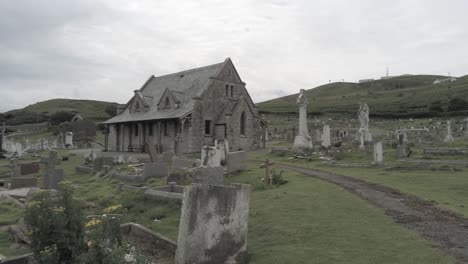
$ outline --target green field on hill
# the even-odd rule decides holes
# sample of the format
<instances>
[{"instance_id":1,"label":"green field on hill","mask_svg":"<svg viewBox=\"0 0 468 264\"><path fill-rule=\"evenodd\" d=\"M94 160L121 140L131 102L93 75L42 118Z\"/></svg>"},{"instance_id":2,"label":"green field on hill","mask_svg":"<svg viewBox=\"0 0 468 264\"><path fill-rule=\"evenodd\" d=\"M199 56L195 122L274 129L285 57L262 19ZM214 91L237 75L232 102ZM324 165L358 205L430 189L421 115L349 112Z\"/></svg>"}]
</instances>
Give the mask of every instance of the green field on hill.
<instances>
[{"instance_id":1,"label":"green field on hill","mask_svg":"<svg viewBox=\"0 0 468 264\"><path fill-rule=\"evenodd\" d=\"M305 91L309 101L308 112L312 114L325 114L354 115L358 108L358 102L368 103L370 110L371 117L396 118L413 118L467 114L468 110L468 76L462 77L453 82L447 82L439 84L434 84L434 80L448 78L443 76L423 75L409 75L386 80L377 80L365 83L348 83L344 82L327 84ZM256 104L260 112L269 113L294 113L298 111L296 100L298 93Z\"/></svg>"}]
</instances>

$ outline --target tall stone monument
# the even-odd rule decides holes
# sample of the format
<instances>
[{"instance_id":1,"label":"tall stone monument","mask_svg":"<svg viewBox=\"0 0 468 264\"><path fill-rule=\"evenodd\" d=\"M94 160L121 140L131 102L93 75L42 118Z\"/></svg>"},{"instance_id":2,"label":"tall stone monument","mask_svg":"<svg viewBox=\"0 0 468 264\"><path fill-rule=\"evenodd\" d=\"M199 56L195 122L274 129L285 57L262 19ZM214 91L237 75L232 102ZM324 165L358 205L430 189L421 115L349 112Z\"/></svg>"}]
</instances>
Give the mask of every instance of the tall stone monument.
<instances>
[{"instance_id":1,"label":"tall stone monument","mask_svg":"<svg viewBox=\"0 0 468 264\"><path fill-rule=\"evenodd\" d=\"M445 139L444 142L446 142L450 143L454 141L452 134L451 126L451 122L449 121L447 121L447 134Z\"/></svg>"},{"instance_id":2,"label":"tall stone monument","mask_svg":"<svg viewBox=\"0 0 468 264\"><path fill-rule=\"evenodd\" d=\"M367 104L365 103L360 103L360 106L357 114L360 124L359 135L360 133L360 148L364 150L364 146L365 142L371 142L372 140L372 136L370 132L369 131L369 108Z\"/></svg>"},{"instance_id":3,"label":"tall stone monument","mask_svg":"<svg viewBox=\"0 0 468 264\"><path fill-rule=\"evenodd\" d=\"M305 94L305 90L301 89L298 97L296 101L299 105L299 132L297 136L295 138L293 147L296 149L306 150L310 150L313 149L312 139L309 135L307 125L307 110L308 100Z\"/></svg>"},{"instance_id":4,"label":"tall stone monument","mask_svg":"<svg viewBox=\"0 0 468 264\"><path fill-rule=\"evenodd\" d=\"M331 139L330 132L330 128L328 124L327 124L323 126L322 142L322 146L325 148L329 148L331 145Z\"/></svg>"}]
</instances>

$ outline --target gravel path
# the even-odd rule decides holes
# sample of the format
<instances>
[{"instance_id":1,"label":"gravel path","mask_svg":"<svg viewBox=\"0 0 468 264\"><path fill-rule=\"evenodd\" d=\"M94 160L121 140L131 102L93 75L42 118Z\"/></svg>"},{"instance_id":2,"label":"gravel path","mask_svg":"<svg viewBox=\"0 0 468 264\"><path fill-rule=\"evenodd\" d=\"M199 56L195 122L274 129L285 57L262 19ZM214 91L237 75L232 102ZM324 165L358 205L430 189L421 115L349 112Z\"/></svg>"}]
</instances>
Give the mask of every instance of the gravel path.
<instances>
[{"instance_id":1,"label":"gravel path","mask_svg":"<svg viewBox=\"0 0 468 264\"><path fill-rule=\"evenodd\" d=\"M350 177L321 171L313 169L303 168L280 163L276 163L276 167L287 170L295 171L305 175L314 177L337 185L357 195L375 205L385 210L386 214L393 218L396 222L410 229L415 231L423 237L433 242L435 245L454 257L461 263L468 263L468 219L456 213L436 207L433 203L426 201L414 196L402 193L397 190L380 185L367 182Z\"/></svg>"}]
</instances>

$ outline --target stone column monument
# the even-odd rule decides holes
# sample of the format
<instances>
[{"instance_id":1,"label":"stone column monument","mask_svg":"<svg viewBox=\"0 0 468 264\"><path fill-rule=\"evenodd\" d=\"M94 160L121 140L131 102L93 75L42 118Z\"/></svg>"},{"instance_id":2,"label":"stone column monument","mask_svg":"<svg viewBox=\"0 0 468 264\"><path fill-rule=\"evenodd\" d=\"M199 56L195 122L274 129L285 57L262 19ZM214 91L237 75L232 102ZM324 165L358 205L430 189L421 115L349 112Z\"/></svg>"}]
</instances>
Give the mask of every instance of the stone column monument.
<instances>
[{"instance_id":1,"label":"stone column monument","mask_svg":"<svg viewBox=\"0 0 468 264\"><path fill-rule=\"evenodd\" d=\"M364 146L365 142L371 142L372 140L372 136L370 132L369 131L369 109L368 105L364 103L360 103L360 107L358 113L357 113L360 124L359 135L360 133L360 148L364 150Z\"/></svg>"},{"instance_id":2,"label":"stone column monument","mask_svg":"<svg viewBox=\"0 0 468 264\"><path fill-rule=\"evenodd\" d=\"M295 138L293 147L296 149L309 150L313 149L313 146L311 138L309 135L307 125L307 110L308 100L305 94L305 90L301 89L299 95L297 99L297 103L299 104L299 132L297 136Z\"/></svg>"},{"instance_id":3,"label":"stone column monument","mask_svg":"<svg viewBox=\"0 0 468 264\"><path fill-rule=\"evenodd\" d=\"M451 122L449 121L447 121L447 134L445 139L444 142L446 142L450 143L454 141L451 128Z\"/></svg>"}]
</instances>

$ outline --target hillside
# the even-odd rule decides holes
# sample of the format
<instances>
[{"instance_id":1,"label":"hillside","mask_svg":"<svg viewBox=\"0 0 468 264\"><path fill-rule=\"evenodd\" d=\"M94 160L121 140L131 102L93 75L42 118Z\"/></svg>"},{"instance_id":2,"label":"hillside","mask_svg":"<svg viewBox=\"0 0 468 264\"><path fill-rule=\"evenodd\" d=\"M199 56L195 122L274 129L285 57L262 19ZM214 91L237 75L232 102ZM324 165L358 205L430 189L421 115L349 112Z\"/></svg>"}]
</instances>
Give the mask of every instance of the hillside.
<instances>
[{"instance_id":1,"label":"hillside","mask_svg":"<svg viewBox=\"0 0 468 264\"><path fill-rule=\"evenodd\" d=\"M76 113L80 115L85 119L89 119L95 121L102 121L112 117L105 111L108 106L116 105L116 103L100 101L90 100L60 99L52 99L45 101L39 102L28 106L22 109L13 110L2 114L9 124L14 125L28 123L35 123L47 121L49 116L54 113L60 111L67 111Z\"/></svg>"},{"instance_id":2,"label":"hillside","mask_svg":"<svg viewBox=\"0 0 468 264\"><path fill-rule=\"evenodd\" d=\"M468 108L468 75L457 79L456 81L439 84L433 84L436 79L448 78L444 76L422 75L408 75L386 80L377 80L366 83L333 83L320 86L306 91L309 101L308 111L313 114L337 114L354 115L358 108L358 102L364 102L370 106L372 116L385 117L426 117L448 115L458 115L467 114ZM260 112L267 113L294 113L298 111L296 100L298 94L291 95L267 101L257 104Z\"/></svg>"}]
</instances>

